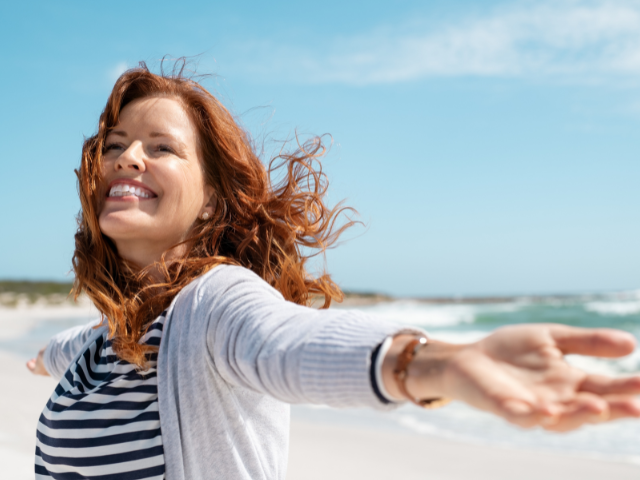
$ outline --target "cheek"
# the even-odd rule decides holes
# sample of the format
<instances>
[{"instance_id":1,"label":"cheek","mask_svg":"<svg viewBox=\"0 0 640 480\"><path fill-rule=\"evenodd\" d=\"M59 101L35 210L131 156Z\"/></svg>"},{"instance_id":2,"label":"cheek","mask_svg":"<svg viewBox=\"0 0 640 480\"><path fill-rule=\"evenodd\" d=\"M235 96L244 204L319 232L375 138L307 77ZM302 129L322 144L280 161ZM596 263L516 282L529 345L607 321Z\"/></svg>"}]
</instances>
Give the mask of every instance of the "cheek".
<instances>
[{"instance_id":1,"label":"cheek","mask_svg":"<svg viewBox=\"0 0 640 480\"><path fill-rule=\"evenodd\" d=\"M198 216L204 200L203 185L203 177L199 169L187 168L174 169L172 173L168 178L167 188L165 190L165 197L168 201L166 206L170 208L178 215L186 217L181 219L186 222L193 220Z\"/></svg>"}]
</instances>

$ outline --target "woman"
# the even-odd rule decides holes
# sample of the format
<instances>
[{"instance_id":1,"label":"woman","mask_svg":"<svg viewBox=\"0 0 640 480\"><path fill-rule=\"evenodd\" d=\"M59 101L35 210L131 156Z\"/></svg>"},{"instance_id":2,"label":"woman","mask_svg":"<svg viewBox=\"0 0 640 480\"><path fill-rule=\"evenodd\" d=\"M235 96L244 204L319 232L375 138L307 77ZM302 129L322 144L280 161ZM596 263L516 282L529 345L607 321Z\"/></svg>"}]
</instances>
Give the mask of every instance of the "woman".
<instances>
[{"instance_id":1,"label":"woman","mask_svg":"<svg viewBox=\"0 0 640 480\"><path fill-rule=\"evenodd\" d=\"M155 76L143 65L122 75L116 83L99 122L98 133L85 141L78 178L82 207L74 257L75 294L86 293L102 313L104 320L58 334L28 366L34 373L50 374L61 380L38 421L35 477L122 479L284 479L288 447L288 403L318 403L336 407L363 406L386 409L407 400L432 408L454 398L502 417L516 425L566 431L590 423L640 415L640 377L618 379L589 375L567 365L562 354L573 353L613 357L629 354L635 346L631 335L609 329L587 330L557 325L528 325L502 329L474 344L454 345L425 338L424 331L369 319L364 313L306 308L313 296L323 295L326 307L342 293L326 274L315 279L305 269L305 260L330 246L346 226L335 229L337 211L324 205L325 177L313 166L324 150L318 139L293 154L279 156L272 168L283 167L282 181L276 185L229 112L201 86L179 74Z\"/></svg>"}]
</instances>

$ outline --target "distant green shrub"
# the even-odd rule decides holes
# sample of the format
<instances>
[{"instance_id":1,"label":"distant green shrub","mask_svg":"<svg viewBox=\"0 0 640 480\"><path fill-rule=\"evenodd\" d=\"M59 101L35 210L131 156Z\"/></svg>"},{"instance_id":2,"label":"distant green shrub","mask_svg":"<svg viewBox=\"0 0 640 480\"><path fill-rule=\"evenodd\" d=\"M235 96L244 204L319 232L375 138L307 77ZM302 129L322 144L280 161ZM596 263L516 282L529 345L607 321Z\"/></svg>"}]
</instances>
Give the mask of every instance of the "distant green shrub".
<instances>
[{"instance_id":1,"label":"distant green shrub","mask_svg":"<svg viewBox=\"0 0 640 480\"><path fill-rule=\"evenodd\" d=\"M29 296L43 296L57 294L67 295L70 293L72 286L72 282L47 282L25 281L0 281L0 293L6 293L25 294Z\"/></svg>"}]
</instances>

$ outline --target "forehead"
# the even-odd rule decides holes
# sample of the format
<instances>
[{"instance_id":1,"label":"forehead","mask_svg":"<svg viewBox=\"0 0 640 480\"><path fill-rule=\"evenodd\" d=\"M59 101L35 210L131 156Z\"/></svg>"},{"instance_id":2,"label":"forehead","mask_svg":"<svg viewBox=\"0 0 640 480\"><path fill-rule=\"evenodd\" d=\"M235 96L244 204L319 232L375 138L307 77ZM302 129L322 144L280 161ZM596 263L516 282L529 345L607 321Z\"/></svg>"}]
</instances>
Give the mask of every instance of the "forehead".
<instances>
[{"instance_id":1,"label":"forehead","mask_svg":"<svg viewBox=\"0 0 640 480\"><path fill-rule=\"evenodd\" d=\"M135 100L128 104L121 110L118 123L112 130L123 131L128 135L148 135L152 132L169 134L178 137L184 141L196 141L196 130L191 119L180 102L176 99L168 97L149 97Z\"/></svg>"}]
</instances>

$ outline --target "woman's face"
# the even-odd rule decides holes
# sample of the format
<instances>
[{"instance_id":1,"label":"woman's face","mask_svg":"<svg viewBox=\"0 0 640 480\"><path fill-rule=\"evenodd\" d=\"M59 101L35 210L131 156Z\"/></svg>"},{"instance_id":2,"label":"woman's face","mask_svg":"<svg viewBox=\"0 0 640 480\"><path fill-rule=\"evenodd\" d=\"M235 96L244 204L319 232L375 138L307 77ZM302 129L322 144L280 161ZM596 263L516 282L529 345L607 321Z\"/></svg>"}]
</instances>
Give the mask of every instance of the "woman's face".
<instances>
[{"instance_id":1,"label":"woman's face","mask_svg":"<svg viewBox=\"0 0 640 480\"><path fill-rule=\"evenodd\" d=\"M206 212L211 216L214 210L211 202L213 188L205 184L198 146L196 129L187 113L176 99L165 97L150 97L133 101L122 109L118 125L107 135L103 160L103 173L104 183L101 189L104 199L99 217L101 231L114 241L121 256L144 266L159 260L162 253L185 238L194 222Z\"/></svg>"}]
</instances>

